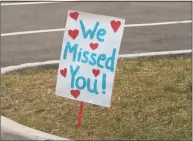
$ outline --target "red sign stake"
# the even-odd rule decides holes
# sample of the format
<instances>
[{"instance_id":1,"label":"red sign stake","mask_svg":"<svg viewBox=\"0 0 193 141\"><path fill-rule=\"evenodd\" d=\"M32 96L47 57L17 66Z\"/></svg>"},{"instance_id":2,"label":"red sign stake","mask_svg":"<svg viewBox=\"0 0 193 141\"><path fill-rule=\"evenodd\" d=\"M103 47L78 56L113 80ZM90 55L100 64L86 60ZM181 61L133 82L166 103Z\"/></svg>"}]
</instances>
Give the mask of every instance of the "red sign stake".
<instances>
[{"instance_id":1,"label":"red sign stake","mask_svg":"<svg viewBox=\"0 0 193 141\"><path fill-rule=\"evenodd\" d=\"M78 115L78 122L76 126L76 128L79 128L81 123L82 115L84 102L81 101L80 103L80 107Z\"/></svg>"}]
</instances>

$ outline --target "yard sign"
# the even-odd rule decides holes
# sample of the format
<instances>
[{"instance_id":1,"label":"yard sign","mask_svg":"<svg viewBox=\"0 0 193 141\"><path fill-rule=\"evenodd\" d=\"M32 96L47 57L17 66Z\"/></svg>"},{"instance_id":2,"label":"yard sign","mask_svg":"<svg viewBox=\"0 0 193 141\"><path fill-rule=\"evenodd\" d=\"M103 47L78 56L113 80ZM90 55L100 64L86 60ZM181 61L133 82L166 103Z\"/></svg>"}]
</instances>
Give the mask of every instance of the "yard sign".
<instances>
[{"instance_id":1,"label":"yard sign","mask_svg":"<svg viewBox=\"0 0 193 141\"><path fill-rule=\"evenodd\" d=\"M68 16L66 26L66 30L64 31L64 35L62 48L59 66L56 89L56 95L80 101L103 106L110 107L114 77L115 75L116 65L118 57L121 40L123 33L125 20L120 18L113 17L93 14L81 12L73 11L68 11Z\"/></svg>"}]
</instances>

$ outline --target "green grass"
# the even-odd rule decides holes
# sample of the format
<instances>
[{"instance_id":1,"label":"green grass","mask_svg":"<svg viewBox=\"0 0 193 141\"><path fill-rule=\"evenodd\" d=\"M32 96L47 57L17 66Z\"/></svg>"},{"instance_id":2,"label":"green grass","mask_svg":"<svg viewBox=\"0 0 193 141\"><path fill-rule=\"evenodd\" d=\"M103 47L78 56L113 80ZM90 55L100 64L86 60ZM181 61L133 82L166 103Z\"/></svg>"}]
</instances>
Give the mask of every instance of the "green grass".
<instances>
[{"instance_id":1,"label":"green grass","mask_svg":"<svg viewBox=\"0 0 193 141\"><path fill-rule=\"evenodd\" d=\"M192 100L191 59L189 58L164 58L166 59L119 61L118 62L112 97L111 107L109 108L102 107L85 103L81 128L77 129L75 127L77 119L77 113L79 109L79 102L56 96L55 91L57 69L27 69L21 72L17 72L5 74L2 78L1 87L1 97L2 95L1 111L3 115L25 125L45 132L72 139L129 139L176 140L180 140L184 139L188 140L192 139L191 131L192 132Z\"/></svg>"}]
</instances>

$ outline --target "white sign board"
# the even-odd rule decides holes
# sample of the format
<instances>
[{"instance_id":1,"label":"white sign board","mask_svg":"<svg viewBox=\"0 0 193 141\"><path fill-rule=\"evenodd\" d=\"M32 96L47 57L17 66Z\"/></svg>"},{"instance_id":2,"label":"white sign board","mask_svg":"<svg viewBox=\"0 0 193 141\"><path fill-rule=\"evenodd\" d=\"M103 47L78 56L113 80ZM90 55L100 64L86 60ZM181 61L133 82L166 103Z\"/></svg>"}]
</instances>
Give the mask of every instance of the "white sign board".
<instances>
[{"instance_id":1,"label":"white sign board","mask_svg":"<svg viewBox=\"0 0 193 141\"><path fill-rule=\"evenodd\" d=\"M80 101L103 106L110 107L113 85L116 67L120 46L124 28L125 20L120 18L113 17L93 14L81 12L73 11L68 11L68 16L66 26L66 30L64 31L64 35L59 67L57 79L56 90L56 95Z\"/></svg>"}]
</instances>

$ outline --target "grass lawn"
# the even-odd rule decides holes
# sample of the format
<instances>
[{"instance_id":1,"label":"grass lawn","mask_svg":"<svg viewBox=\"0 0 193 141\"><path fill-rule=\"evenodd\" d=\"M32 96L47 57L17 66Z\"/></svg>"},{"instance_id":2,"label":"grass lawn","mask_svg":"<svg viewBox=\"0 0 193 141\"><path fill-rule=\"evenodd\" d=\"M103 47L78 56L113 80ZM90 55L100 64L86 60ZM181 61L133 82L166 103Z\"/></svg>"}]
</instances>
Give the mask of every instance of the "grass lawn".
<instances>
[{"instance_id":1,"label":"grass lawn","mask_svg":"<svg viewBox=\"0 0 193 141\"><path fill-rule=\"evenodd\" d=\"M79 108L79 102L56 96L55 91L57 69L27 69L19 73L17 72L6 74L2 76L1 87L1 97L2 95L1 114L7 117L27 126L46 132L71 139L132 139L173 140L192 139L192 85L191 74L192 62L191 58L164 58L162 59L140 60L118 61L117 69L112 97L111 108L107 108L85 103L83 114L82 124L80 128L76 130L77 115Z\"/></svg>"}]
</instances>

